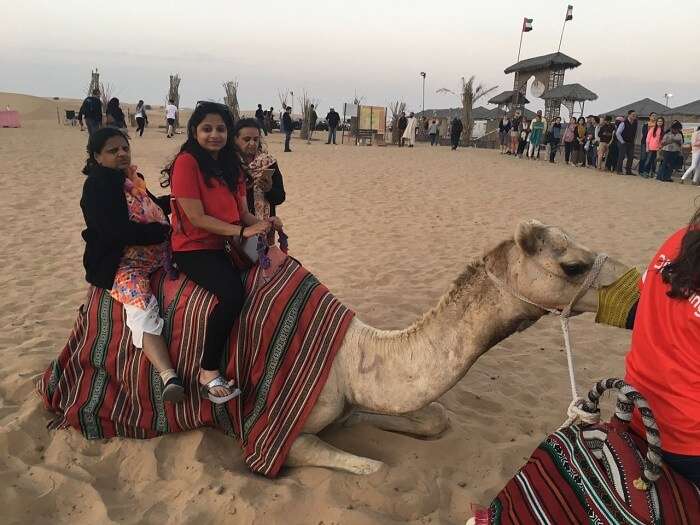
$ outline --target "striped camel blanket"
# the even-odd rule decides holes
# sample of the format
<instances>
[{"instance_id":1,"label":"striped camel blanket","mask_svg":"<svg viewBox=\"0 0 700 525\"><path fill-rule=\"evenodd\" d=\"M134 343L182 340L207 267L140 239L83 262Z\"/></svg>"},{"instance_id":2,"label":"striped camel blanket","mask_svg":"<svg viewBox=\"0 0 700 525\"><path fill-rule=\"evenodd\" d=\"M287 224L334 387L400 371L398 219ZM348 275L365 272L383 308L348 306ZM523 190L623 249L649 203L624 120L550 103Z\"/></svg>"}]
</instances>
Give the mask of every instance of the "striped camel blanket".
<instances>
[{"instance_id":1,"label":"striped camel blanket","mask_svg":"<svg viewBox=\"0 0 700 525\"><path fill-rule=\"evenodd\" d=\"M165 324L163 334L169 346L171 358L186 387L187 399L180 404L163 404L161 397L162 382L143 353L133 347L123 308L103 289L91 288L65 347L40 378L37 387L46 408L58 414L48 426L53 429L74 427L89 439L119 437L146 438L208 426L218 428L240 441L247 465L255 472L271 477L277 475L325 384L331 366L353 316L317 279L292 258L287 258L269 281L262 278L262 270L256 266L244 276L248 295L239 320L234 327L222 365L228 377L235 378L243 394L225 405L215 405L199 395L197 375L202 352L208 314L215 303L215 297L182 276L174 281L160 271L153 276L152 287L158 299Z\"/></svg>"},{"instance_id":2,"label":"striped camel blanket","mask_svg":"<svg viewBox=\"0 0 700 525\"><path fill-rule=\"evenodd\" d=\"M472 523L479 525L514 524L571 525L585 524L600 525L685 525L700 524L700 490L687 480L661 464L658 427L646 402L633 388L616 379L599 382L589 395L589 413L597 414L597 402L603 391L613 387L620 389L616 413L611 422L567 426L550 435L542 442L519 472L511 479L486 509L478 510ZM640 409L647 434L646 442L630 430L629 424L632 414L632 402Z\"/></svg>"}]
</instances>

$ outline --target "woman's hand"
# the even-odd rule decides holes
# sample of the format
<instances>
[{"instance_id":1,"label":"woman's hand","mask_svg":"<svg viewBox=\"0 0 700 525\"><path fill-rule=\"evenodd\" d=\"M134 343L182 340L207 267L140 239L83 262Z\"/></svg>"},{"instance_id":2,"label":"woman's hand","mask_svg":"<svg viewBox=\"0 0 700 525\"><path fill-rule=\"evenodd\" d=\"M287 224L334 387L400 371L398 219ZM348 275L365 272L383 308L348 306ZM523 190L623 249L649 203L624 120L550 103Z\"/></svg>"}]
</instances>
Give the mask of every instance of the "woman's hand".
<instances>
[{"instance_id":1,"label":"woman's hand","mask_svg":"<svg viewBox=\"0 0 700 525\"><path fill-rule=\"evenodd\" d=\"M277 231L281 231L283 227L283 223L281 219L280 218L275 216L272 216L268 219L273 226Z\"/></svg>"},{"instance_id":2,"label":"woman's hand","mask_svg":"<svg viewBox=\"0 0 700 525\"><path fill-rule=\"evenodd\" d=\"M272 225L271 222L265 221L260 221L247 227L243 230L243 237L246 239L259 235L268 233Z\"/></svg>"}]
</instances>

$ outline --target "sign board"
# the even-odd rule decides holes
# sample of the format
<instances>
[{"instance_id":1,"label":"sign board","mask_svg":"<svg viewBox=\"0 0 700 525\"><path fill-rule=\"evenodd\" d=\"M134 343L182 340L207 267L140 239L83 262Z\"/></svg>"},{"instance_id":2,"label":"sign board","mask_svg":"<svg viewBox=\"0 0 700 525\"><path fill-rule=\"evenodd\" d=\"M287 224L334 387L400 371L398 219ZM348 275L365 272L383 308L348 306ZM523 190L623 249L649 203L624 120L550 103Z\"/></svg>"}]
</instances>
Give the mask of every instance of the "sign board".
<instances>
[{"instance_id":1,"label":"sign board","mask_svg":"<svg viewBox=\"0 0 700 525\"><path fill-rule=\"evenodd\" d=\"M359 106L359 115L358 129L363 130L371 130L380 133L385 133L386 129L386 108L377 106Z\"/></svg>"},{"instance_id":2,"label":"sign board","mask_svg":"<svg viewBox=\"0 0 700 525\"><path fill-rule=\"evenodd\" d=\"M685 122L681 124L683 127L682 132L684 139L684 144L690 144L692 139L692 135L697 129L700 123L687 123Z\"/></svg>"}]
</instances>

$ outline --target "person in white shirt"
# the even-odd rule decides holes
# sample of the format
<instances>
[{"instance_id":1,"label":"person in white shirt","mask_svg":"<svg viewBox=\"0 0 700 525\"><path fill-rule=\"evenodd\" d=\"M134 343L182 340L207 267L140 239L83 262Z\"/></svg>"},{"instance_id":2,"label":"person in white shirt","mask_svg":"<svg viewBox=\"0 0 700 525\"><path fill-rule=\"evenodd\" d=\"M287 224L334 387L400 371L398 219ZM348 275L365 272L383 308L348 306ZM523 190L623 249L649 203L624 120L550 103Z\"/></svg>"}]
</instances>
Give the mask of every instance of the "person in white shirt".
<instances>
[{"instance_id":1,"label":"person in white shirt","mask_svg":"<svg viewBox=\"0 0 700 525\"><path fill-rule=\"evenodd\" d=\"M700 185L700 126L698 126L691 136L691 145L692 159L691 164L682 177L681 182L682 184L692 176L693 176L692 182L696 185Z\"/></svg>"},{"instance_id":2,"label":"person in white shirt","mask_svg":"<svg viewBox=\"0 0 700 525\"><path fill-rule=\"evenodd\" d=\"M408 143L408 147L414 147L416 131L417 120L412 112L411 112L407 120L407 126L403 134L404 143Z\"/></svg>"},{"instance_id":3,"label":"person in white shirt","mask_svg":"<svg viewBox=\"0 0 700 525\"><path fill-rule=\"evenodd\" d=\"M177 116L178 109L174 102L174 100L170 99L166 107L166 119L168 127L167 128L167 137L170 138L174 136L175 124Z\"/></svg>"}]
</instances>

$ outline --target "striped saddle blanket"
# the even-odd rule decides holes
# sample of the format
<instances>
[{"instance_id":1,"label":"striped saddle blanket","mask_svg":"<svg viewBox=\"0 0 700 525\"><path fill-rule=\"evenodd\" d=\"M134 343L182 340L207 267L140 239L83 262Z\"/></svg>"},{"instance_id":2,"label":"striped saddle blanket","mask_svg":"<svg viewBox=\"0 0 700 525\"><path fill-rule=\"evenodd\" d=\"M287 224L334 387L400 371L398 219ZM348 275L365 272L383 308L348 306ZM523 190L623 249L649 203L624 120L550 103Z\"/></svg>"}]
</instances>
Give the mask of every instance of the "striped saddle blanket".
<instances>
[{"instance_id":1,"label":"striped saddle blanket","mask_svg":"<svg viewBox=\"0 0 700 525\"><path fill-rule=\"evenodd\" d=\"M644 470L644 455L647 449L646 442L628 430L626 425L614 418L610 423L587 426L573 425L553 433L542 442L519 472L511 479L486 509L477 511L474 521L476 525L516 524L569 525L587 524L598 525L688 525L700 523L700 491L688 481L664 466L660 471L660 477L649 486L648 490L640 490L634 485Z\"/></svg>"},{"instance_id":2,"label":"striped saddle blanket","mask_svg":"<svg viewBox=\"0 0 700 525\"><path fill-rule=\"evenodd\" d=\"M181 404L163 404L161 397L162 382L143 353L133 347L123 308L103 289L91 288L86 305L80 308L74 328L65 347L40 378L37 386L46 408L57 414L49 428L75 427L88 439L115 437L146 438L208 426L217 427L240 441L246 462L251 470L269 477L277 475L325 384L331 366L353 316L315 277L290 256L270 279L263 278L261 267L255 266L244 277L248 294L243 310L232 331L221 369L241 387L242 395L224 405L215 405L200 396L197 375L202 352L208 314L216 302L216 298L182 276L174 281L160 271L153 275L152 287L158 299L165 324L163 334L168 344L172 361L184 382L188 396Z\"/></svg>"}]
</instances>

